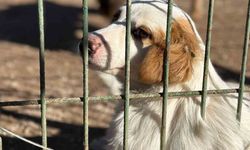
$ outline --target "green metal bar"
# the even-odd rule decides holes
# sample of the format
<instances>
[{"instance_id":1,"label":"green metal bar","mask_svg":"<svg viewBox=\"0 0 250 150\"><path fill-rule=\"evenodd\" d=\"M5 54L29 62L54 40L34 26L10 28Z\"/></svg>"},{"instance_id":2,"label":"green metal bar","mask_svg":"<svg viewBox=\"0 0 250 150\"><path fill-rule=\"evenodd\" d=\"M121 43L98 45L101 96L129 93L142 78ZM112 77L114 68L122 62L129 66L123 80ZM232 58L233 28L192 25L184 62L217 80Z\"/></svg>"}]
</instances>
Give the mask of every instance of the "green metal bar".
<instances>
[{"instance_id":1,"label":"green metal bar","mask_svg":"<svg viewBox=\"0 0 250 150\"><path fill-rule=\"evenodd\" d=\"M123 150L127 150L128 148L128 133L129 115L129 107L130 85L130 47L131 29L131 0L127 0L126 9L126 25L125 50L125 78L124 93L125 97L124 106L124 127L123 144Z\"/></svg>"},{"instance_id":2,"label":"green metal bar","mask_svg":"<svg viewBox=\"0 0 250 150\"><path fill-rule=\"evenodd\" d=\"M245 84L246 69L248 53L249 37L250 25L249 27L250 23L250 18L249 20L250 14L250 0L249 0L248 5L248 9L246 21L245 32L244 42L243 51L242 59L241 72L240 80L239 93L238 101L237 112L237 118L240 122L241 120L242 103L243 101L243 92L245 87L244 83Z\"/></svg>"},{"instance_id":3,"label":"green metal bar","mask_svg":"<svg viewBox=\"0 0 250 150\"><path fill-rule=\"evenodd\" d=\"M47 131L46 114L46 108L45 91L45 60L44 56L45 46L45 42L44 25L44 4L43 0L38 0L38 6L39 22L40 40L39 60L40 68L40 91L41 109L41 116L42 134L42 143L44 147L47 147Z\"/></svg>"},{"instance_id":4,"label":"green metal bar","mask_svg":"<svg viewBox=\"0 0 250 150\"><path fill-rule=\"evenodd\" d=\"M214 0L209 0L208 18L207 25L206 41L205 54L204 65L203 82L202 88L201 111L201 115L204 119L205 117L206 106L207 90L207 84L208 74L209 62L210 54L211 40L212 28L213 18Z\"/></svg>"},{"instance_id":5,"label":"green metal bar","mask_svg":"<svg viewBox=\"0 0 250 150\"><path fill-rule=\"evenodd\" d=\"M3 146L2 142L2 138L0 136L0 150L4 149L2 148Z\"/></svg>"},{"instance_id":6,"label":"green metal bar","mask_svg":"<svg viewBox=\"0 0 250 150\"><path fill-rule=\"evenodd\" d=\"M166 48L164 51L164 57L163 70L164 68L163 77L163 87L164 85L163 92L162 110L162 117L161 132L160 150L165 150L166 148L166 132L167 114L167 105L169 93L168 92L169 73L169 51L171 39L171 33L172 17L172 13L173 1L171 0L169 0L168 3L167 19L166 32Z\"/></svg>"},{"instance_id":7,"label":"green metal bar","mask_svg":"<svg viewBox=\"0 0 250 150\"><path fill-rule=\"evenodd\" d=\"M37 105L41 104L41 101L39 100L28 100L10 101L6 101L0 100L0 107L15 106L22 106L33 105ZM162 93L154 94L143 93L139 94L130 94L129 98L130 98L131 101L134 101L139 100L143 98L149 98L145 100L152 101L158 100L163 97L162 96L163 94ZM81 103L83 98L79 98L75 97L77 98L52 98L46 99L46 103L49 104L57 104L66 103L64 104L73 103ZM124 99L124 95L120 95L116 96L105 96L89 97L89 101L94 103L97 102L109 102L118 101ZM181 97L187 97L198 96L202 95L202 91L190 91L186 92L169 92L168 96L170 97L168 98ZM226 89L222 90L208 90L207 93L209 95L217 95L235 93L239 93L239 89ZM246 92L250 93L250 88L245 87L244 91L242 92Z\"/></svg>"},{"instance_id":8,"label":"green metal bar","mask_svg":"<svg viewBox=\"0 0 250 150\"><path fill-rule=\"evenodd\" d=\"M88 95L89 91L88 82L88 0L84 0L82 1L83 5L83 42L83 49L82 47L83 53L82 51L83 57L82 55L83 61L83 98L83 110L84 134L84 150L88 150L89 149L88 138L89 137L88 132Z\"/></svg>"}]
</instances>

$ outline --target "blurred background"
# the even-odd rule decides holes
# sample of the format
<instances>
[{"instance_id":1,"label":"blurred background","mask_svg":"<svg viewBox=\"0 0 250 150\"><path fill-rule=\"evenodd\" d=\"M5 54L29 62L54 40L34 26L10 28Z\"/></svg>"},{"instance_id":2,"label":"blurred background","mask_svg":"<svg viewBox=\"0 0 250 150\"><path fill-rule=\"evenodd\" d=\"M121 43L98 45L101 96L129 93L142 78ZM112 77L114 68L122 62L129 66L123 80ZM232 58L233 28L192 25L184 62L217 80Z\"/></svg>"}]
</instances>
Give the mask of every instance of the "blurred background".
<instances>
[{"instance_id":1,"label":"blurred background","mask_svg":"<svg viewBox=\"0 0 250 150\"><path fill-rule=\"evenodd\" d=\"M39 64L38 60L39 44L39 38L37 14L37 0L0 0L0 101L7 101L31 99L37 99L39 96ZM76 50L76 44L82 36L82 17L81 0L45 0L46 44L46 97L52 98L71 97L78 97L82 96L82 62ZM215 2L215 10L211 52L211 58L217 70L224 80L232 82L239 82L240 73L247 5L247 0L221 0ZM50 104L47 109L48 129L48 144L51 148L63 150L73 149L75 150L82 149L83 132L82 119L82 104ZM40 112L38 106L24 106L20 107L8 107L0 108L0 126L36 142L41 142L40 123ZM90 142L99 137L104 135L114 112L115 103L90 103L89 122L90 120ZM89 0L89 27L91 31L107 26L109 24L115 9L120 5L122 0ZM94 96L110 94L105 86L91 69L89 73L90 81L90 95ZM38 149L34 147L8 135L1 135L3 138L3 145L4 149L12 150L20 149L25 150ZM197 27L203 39L205 38L207 11L208 0L204 0L203 12L200 17L196 19ZM191 0L175 0L176 3L187 12L191 14ZM248 61L247 70L246 84L250 85L250 61Z\"/></svg>"}]
</instances>

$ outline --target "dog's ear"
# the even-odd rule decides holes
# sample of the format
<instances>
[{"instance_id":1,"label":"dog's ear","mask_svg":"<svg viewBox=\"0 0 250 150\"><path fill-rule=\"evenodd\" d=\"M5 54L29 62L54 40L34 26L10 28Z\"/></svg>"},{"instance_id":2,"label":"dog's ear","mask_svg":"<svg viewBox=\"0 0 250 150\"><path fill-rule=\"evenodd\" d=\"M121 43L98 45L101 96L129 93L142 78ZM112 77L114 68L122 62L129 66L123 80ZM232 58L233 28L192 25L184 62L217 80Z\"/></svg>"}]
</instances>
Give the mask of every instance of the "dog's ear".
<instances>
[{"instance_id":1,"label":"dog's ear","mask_svg":"<svg viewBox=\"0 0 250 150\"><path fill-rule=\"evenodd\" d=\"M172 23L171 40L169 56L169 80L170 84L183 82L187 81L191 77L193 69L192 66L195 59L201 56L201 52L199 48L199 43L197 39L189 22L185 20L177 20ZM139 73L140 80L144 83L149 84L153 84L162 82L163 76L163 59L164 51L166 46L165 37L165 32L161 31L153 35L153 45L149 49L141 65Z\"/></svg>"}]
</instances>

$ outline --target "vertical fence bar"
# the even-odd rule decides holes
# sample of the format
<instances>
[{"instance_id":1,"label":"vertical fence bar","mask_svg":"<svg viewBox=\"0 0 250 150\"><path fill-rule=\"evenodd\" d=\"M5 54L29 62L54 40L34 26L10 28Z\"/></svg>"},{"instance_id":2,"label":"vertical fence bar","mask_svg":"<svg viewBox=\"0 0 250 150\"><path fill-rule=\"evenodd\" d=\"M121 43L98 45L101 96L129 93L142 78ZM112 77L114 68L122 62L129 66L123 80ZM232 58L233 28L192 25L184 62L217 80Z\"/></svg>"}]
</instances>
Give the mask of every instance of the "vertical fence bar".
<instances>
[{"instance_id":1,"label":"vertical fence bar","mask_svg":"<svg viewBox=\"0 0 250 150\"><path fill-rule=\"evenodd\" d=\"M205 117L206 104L207 92L207 84L209 63L210 54L211 40L212 28L213 18L214 0L209 0L208 18L207 25L206 41L205 54L204 64L203 81L202 89L201 110L201 115L204 119Z\"/></svg>"},{"instance_id":2,"label":"vertical fence bar","mask_svg":"<svg viewBox=\"0 0 250 150\"><path fill-rule=\"evenodd\" d=\"M171 41L171 33L172 17L172 13L173 1L171 0L169 0L168 3L167 19L166 32L166 48L164 51L164 57L163 70L164 68L163 77L163 86L164 84L163 93L162 111L162 117L161 134L160 149L163 150L167 149L166 148L166 132L167 114L167 109L168 93L169 71L169 49Z\"/></svg>"},{"instance_id":3,"label":"vertical fence bar","mask_svg":"<svg viewBox=\"0 0 250 150\"><path fill-rule=\"evenodd\" d=\"M88 95L89 91L88 84L88 0L84 0L82 1L83 5L83 39L82 44L83 42L83 49L82 47L83 53L82 51L83 63L83 92L84 96L83 109L84 130L84 150L88 150L89 149L88 138Z\"/></svg>"},{"instance_id":4,"label":"vertical fence bar","mask_svg":"<svg viewBox=\"0 0 250 150\"><path fill-rule=\"evenodd\" d=\"M248 5L247 16L246 20L245 33L244 41L243 52L242 58L241 73L240 79L239 92L238 100L237 113L237 118L240 122L241 120L241 112L242 108L243 92L245 87L244 83L245 84L246 69L248 53L249 36L250 26L249 27L250 23L250 18L249 20L250 14L250 0L249 0Z\"/></svg>"},{"instance_id":5,"label":"vertical fence bar","mask_svg":"<svg viewBox=\"0 0 250 150\"><path fill-rule=\"evenodd\" d=\"M45 61L44 56L45 46L45 42L44 25L44 4L43 0L38 0L38 5L39 23L40 41L39 59L40 71L40 90L41 108L41 116L42 134L42 143L44 147L47 147L47 131L46 114L46 108L45 91Z\"/></svg>"},{"instance_id":6,"label":"vertical fence bar","mask_svg":"<svg viewBox=\"0 0 250 150\"><path fill-rule=\"evenodd\" d=\"M127 0L126 11L126 26L125 49L125 80L124 91L125 95L124 108L124 126L123 149L126 150L128 149L128 134L129 110L129 97L130 91L129 93L130 87L130 47L131 29L131 0Z\"/></svg>"},{"instance_id":7,"label":"vertical fence bar","mask_svg":"<svg viewBox=\"0 0 250 150\"><path fill-rule=\"evenodd\" d=\"M3 146L2 142L2 138L0 136L0 150L4 149L2 148Z\"/></svg>"}]
</instances>

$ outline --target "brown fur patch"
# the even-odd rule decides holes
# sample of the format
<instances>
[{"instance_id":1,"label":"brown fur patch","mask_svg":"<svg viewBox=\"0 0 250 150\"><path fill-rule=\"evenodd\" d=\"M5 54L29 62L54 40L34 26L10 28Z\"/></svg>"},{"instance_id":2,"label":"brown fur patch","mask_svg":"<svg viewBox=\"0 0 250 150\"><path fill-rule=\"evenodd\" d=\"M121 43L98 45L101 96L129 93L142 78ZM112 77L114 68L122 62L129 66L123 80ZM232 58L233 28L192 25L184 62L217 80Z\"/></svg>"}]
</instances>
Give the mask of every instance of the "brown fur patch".
<instances>
[{"instance_id":1,"label":"brown fur patch","mask_svg":"<svg viewBox=\"0 0 250 150\"><path fill-rule=\"evenodd\" d=\"M169 56L169 81L171 84L176 83L184 82L190 79L193 70L192 66L195 59L201 56L201 51L198 44L199 44L195 35L188 21L184 20L180 20L173 22L172 26L171 37L171 42ZM153 44L146 55L141 65L139 75L142 82L148 84L160 83L163 78L163 58L165 47L166 47L165 42L165 32L160 31L153 33Z\"/></svg>"}]
</instances>

